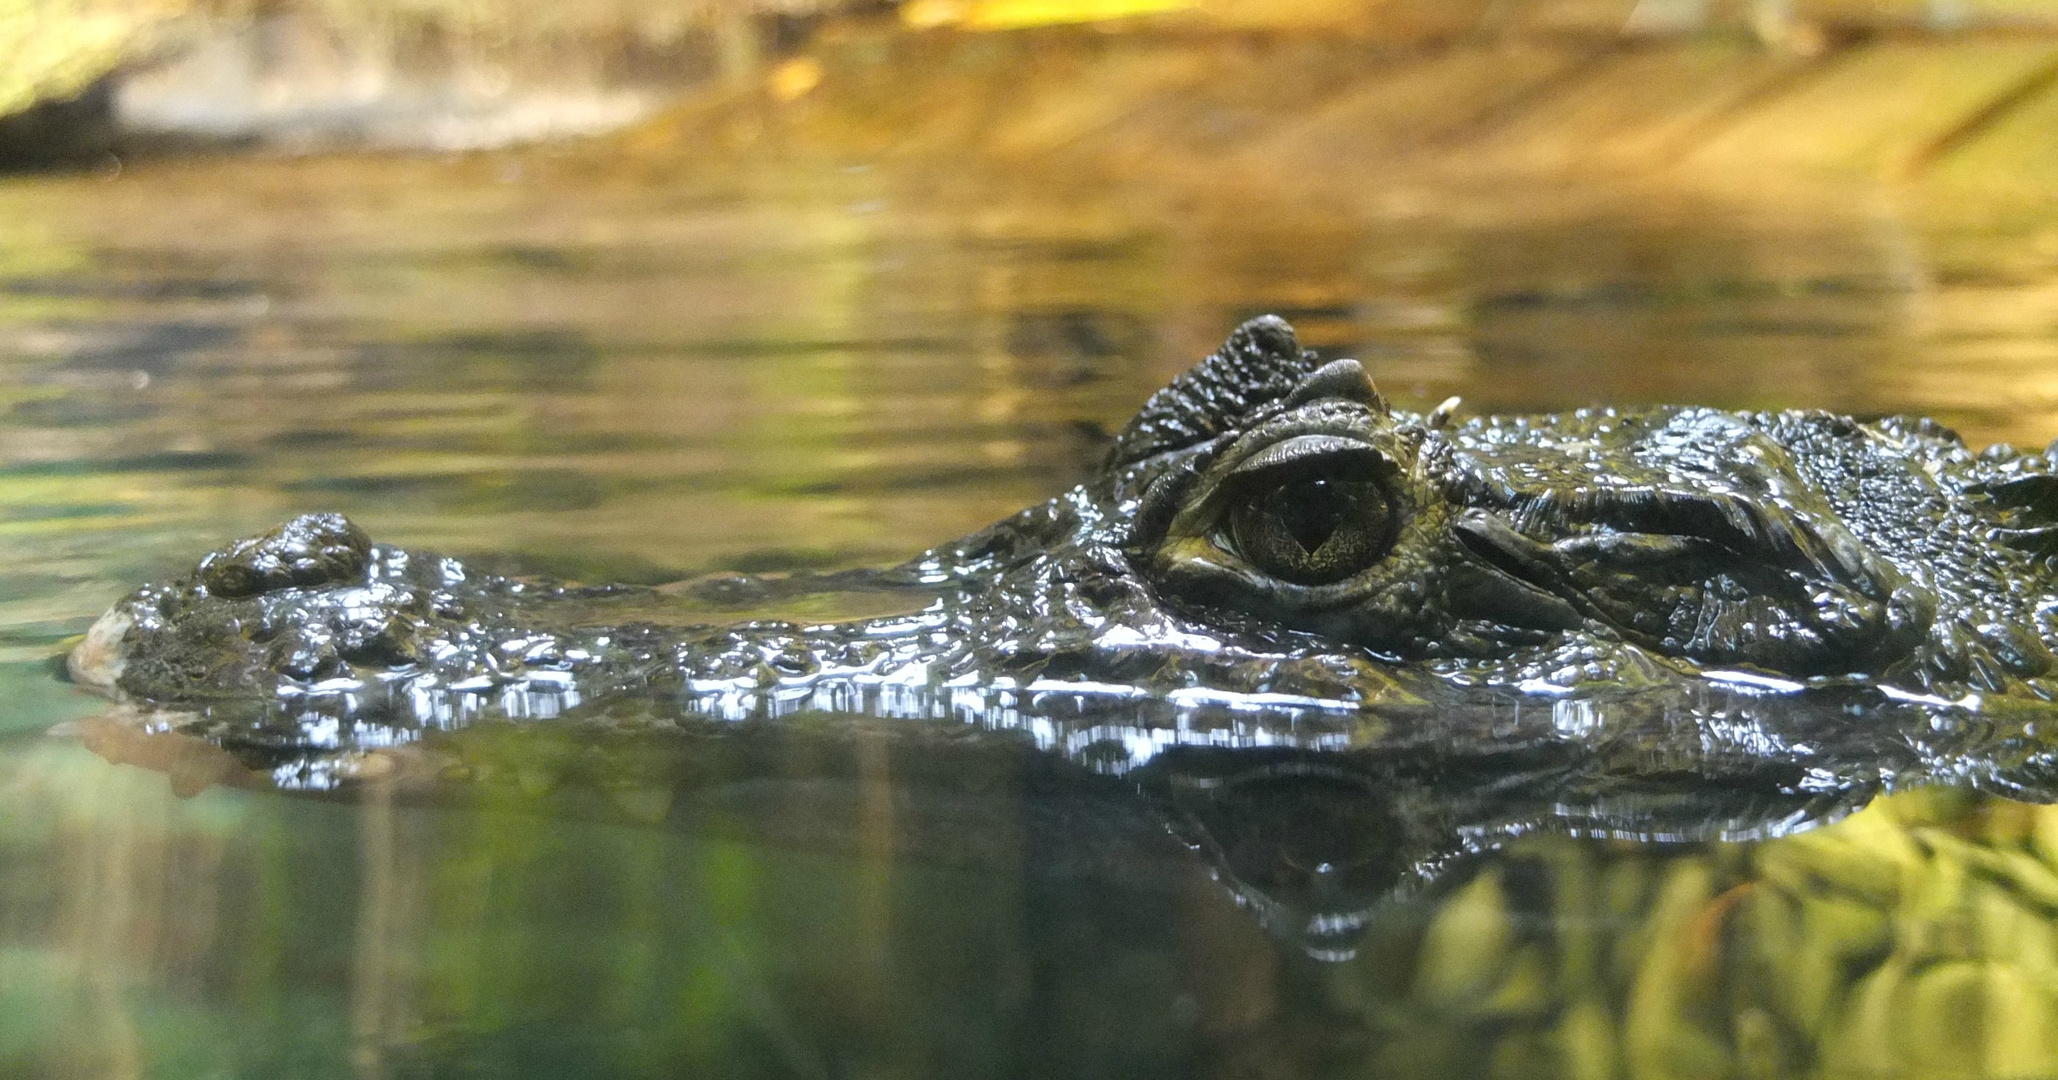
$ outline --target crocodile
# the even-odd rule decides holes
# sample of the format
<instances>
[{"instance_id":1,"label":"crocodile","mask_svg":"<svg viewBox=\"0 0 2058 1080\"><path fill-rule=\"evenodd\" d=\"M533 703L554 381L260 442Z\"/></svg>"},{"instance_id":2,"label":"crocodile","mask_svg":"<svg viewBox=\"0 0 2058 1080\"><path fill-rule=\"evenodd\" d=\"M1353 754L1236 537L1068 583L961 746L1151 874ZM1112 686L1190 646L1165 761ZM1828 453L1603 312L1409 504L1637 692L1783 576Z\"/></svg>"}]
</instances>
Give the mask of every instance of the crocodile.
<instances>
[{"instance_id":1,"label":"crocodile","mask_svg":"<svg viewBox=\"0 0 2058 1080\"><path fill-rule=\"evenodd\" d=\"M586 586L482 574L452 558L377 543L339 514L312 514L208 554L189 575L136 589L100 618L68 657L74 681L120 700L137 725L218 746L273 786L318 790L350 786L390 747L447 745L467 730L549 722L623 734L846 722L939 747L995 739L1142 789L1250 905L1329 927L1398 880L1428 881L1452 858L1543 827L1579 834L1693 839L1761 837L1836 816L1882 789L1940 780L2043 801L2057 794L2058 451L1974 450L1932 420L1680 407L1587 410L1548 416L1459 416L1455 400L1421 414L1392 407L1358 362L1306 351L1282 318L1247 321L1217 351L1155 393L1114 437L1103 465L1075 489L888 570L705 579L676 587ZM1387 840L1357 889L1259 887L1224 839L1276 814L1333 817L1328 846ZM864 596L890 614L815 623L758 616L822 596ZM1303 852L1296 865L1342 864Z\"/></svg>"}]
</instances>

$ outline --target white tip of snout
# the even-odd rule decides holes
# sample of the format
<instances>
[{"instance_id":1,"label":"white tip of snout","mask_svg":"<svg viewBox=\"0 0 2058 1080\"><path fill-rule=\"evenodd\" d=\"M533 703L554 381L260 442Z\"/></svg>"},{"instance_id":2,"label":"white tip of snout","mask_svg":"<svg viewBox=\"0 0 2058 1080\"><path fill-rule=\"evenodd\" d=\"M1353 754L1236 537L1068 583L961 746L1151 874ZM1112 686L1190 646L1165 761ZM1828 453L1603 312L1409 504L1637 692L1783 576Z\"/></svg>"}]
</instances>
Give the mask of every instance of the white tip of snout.
<instances>
[{"instance_id":1,"label":"white tip of snout","mask_svg":"<svg viewBox=\"0 0 2058 1080\"><path fill-rule=\"evenodd\" d=\"M133 622L133 618L119 606L103 614L89 629L85 636L67 657L66 666L75 683L91 690L113 696L125 665L122 643Z\"/></svg>"}]
</instances>

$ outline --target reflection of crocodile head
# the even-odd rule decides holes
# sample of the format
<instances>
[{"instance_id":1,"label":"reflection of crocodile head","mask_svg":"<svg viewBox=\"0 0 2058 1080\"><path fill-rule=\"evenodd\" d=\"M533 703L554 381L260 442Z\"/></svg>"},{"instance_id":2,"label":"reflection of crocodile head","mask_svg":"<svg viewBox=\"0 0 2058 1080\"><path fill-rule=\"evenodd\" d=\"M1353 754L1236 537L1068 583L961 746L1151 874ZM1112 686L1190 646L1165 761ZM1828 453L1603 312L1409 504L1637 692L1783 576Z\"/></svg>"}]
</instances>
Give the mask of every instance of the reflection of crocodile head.
<instances>
[{"instance_id":1,"label":"reflection of crocodile head","mask_svg":"<svg viewBox=\"0 0 2058 1080\"><path fill-rule=\"evenodd\" d=\"M1533 760L1480 758L1464 763L1442 761L1451 771L1418 772L1406 758L1357 757L1301 751L1181 749L1130 775L1172 832L1203 857L1214 877L1271 932L1320 959L1346 960L1385 905L1446 881L1452 870L1540 828L1579 836L1644 840L1668 848L1711 840L1764 840L1825 823L1864 803L1867 791L1816 793L1746 785L1680 783L1598 786Z\"/></svg>"},{"instance_id":2,"label":"reflection of crocodile head","mask_svg":"<svg viewBox=\"0 0 2058 1080\"><path fill-rule=\"evenodd\" d=\"M1401 834L1425 819L1446 839L1557 826L1610 835L1671 835L1681 814L1704 836L1752 832L1785 811L1695 814L1677 805L1695 778L1797 804L1939 774L2035 795L2047 789L2058 633L2058 467L2047 455L1972 451L1930 422L1672 408L1464 420L1392 410L1354 361L1320 362L1269 317L1246 324L1216 353L1152 398L1120 434L1104 468L1077 489L885 573L710 581L678 589L578 588L477 575L451 560L374 544L339 516L311 516L209 555L190 577L138 590L105 615L71 657L76 679L122 697L183 709L185 730L229 748L290 786L325 786L348 774L351 754L493 719L549 717L646 727L669 715L741 720L809 712L916 718L1022 740L1103 773L1147 777L1186 755L1267 747L1327 762L1203 788L1171 783L1164 802L1206 828L1226 873L1260 892L1314 894L1386 855L1317 859L1237 831L1270 815ZM682 625L723 607L768 609L860 593L903 613L856 620ZM1448 795L1513 775L1536 797L1467 810ZM1277 853L1300 877L1258 887L1238 859L1257 849ZM1395 800L1412 791L1449 813L1395 815ZM1370 784L1385 802L1350 804Z\"/></svg>"}]
</instances>

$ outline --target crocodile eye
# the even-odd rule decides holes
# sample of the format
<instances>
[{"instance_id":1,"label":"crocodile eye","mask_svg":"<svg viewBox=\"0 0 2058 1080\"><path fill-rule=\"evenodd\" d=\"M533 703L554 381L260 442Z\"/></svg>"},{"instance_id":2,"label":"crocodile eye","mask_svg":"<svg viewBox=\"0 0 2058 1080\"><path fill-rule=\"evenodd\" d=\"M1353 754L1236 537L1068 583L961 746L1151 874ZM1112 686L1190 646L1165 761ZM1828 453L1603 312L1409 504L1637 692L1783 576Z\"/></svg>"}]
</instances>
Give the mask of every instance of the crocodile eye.
<instances>
[{"instance_id":1,"label":"crocodile eye","mask_svg":"<svg viewBox=\"0 0 2058 1080\"><path fill-rule=\"evenodd\" d=\"M1327 466L1311 463L1312 467L1248 484L1229 506L1225 521L1227 536L1235 551L1259 571L1291 583L1309 586L1329 584L1356 574L1381 558L1392 544L1394 513L1381 484L1345 462Z\"/></svg>"}]
</instances>

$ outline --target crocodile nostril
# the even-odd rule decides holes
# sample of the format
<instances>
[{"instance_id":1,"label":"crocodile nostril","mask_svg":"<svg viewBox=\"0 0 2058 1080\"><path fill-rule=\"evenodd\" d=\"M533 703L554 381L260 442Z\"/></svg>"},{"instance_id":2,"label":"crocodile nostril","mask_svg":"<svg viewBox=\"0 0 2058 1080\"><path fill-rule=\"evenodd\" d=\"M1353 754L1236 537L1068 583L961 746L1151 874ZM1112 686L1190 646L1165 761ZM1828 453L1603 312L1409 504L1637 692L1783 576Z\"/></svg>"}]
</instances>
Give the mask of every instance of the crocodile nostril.
<instances>
[{"instance_id":1,"label":"crocodile nostril","mask_svg":"<svg viewBox=\"0 0 2058 1080\"><path fill-rule=\"evenodd\" d=\"M239 542L205 557L197 571L198 580L211 595L230 599L245 598L289 587L312 588L361 581L370 562L371 541L357 526L338 514L311 514L298 517L264 535Z\"/></svg>"}]
</instances>

